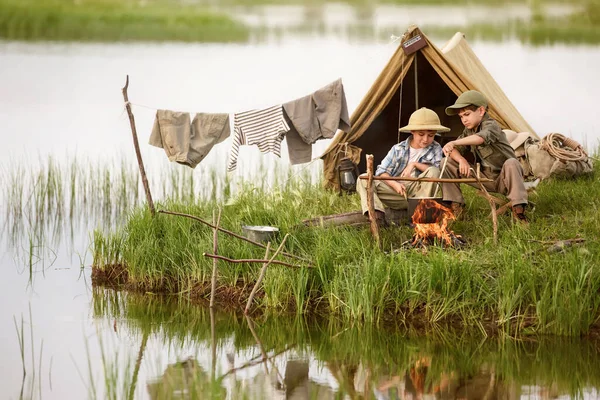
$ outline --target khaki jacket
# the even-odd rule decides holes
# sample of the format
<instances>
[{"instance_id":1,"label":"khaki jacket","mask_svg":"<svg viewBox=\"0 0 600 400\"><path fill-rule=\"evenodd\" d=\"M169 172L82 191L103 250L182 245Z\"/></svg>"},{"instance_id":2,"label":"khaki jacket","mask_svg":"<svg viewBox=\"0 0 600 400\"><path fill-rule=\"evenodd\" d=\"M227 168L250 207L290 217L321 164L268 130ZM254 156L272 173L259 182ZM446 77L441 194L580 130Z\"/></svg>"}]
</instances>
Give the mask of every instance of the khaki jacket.
<instances>
[{"instance_id":1,"label":"khaki jacket","mask_svg":"<svg viewBox=\"0 0 600 400\"><path fill-rule=\"evenodd\" d=\"M348 132L350 128L350 120L342 80L338 79L310 94L301 98L283 104L283 108L291 125L290 130L286 135L291 164L297 164L311 161L311 145L318 140L332 138L339 128Z\"/></svg>"},{"instance_id":2,"label":"khaki jacket","mask_svg":"<svg viewBox=\"0 0 600 400\"><path fill-rule=\"evenodd\" d=\"M475 129L469 129L465 128L462 134L458 139L476 134L484 139L484 143L477 146L470 146L470 150L475 156L476 162L480 162L483 168L488 168L495 172L499 172L507 159L516 158L515 153L508 141L505 134L497 122L486 113L481 122ZM464 155L466 151L466 146L457 146L457 150Z\"/></svg>"}]
</instances>

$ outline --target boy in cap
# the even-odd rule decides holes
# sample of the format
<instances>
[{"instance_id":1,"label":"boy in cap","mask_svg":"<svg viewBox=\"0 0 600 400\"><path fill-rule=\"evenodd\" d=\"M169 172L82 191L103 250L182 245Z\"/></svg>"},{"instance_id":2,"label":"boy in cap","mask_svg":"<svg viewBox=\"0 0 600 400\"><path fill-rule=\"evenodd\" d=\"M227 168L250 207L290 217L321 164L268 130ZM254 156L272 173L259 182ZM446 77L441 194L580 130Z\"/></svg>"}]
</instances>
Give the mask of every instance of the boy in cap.
<instances>
[{"instance_id":1,"label":"boy in cap","mask_svg":"<svg viewBox=\"0 0 600 400\"><path fill-rule=\"evenodd\" d=\"M408 125L398 130L402 132L408 132L412 133L406 140L393 146L376 170L375 176L390 177L439 177L439 170L440 162L443 157L442 147L434 139L437 132L447 132L451 130L441 125L438 115L432 110L422 107L410 116ZM386 226L384 206L396 209L404 209L408 208L407 198L420 197L433 197L436 183L411 181L374 180L374 205L377 221L380 226ZM360 194L362 211L366 214L368 209L367 200L366 179L358 179L356 191Z\"/></svg>"},{"instance_id":2,"label":"boy in cap","mask_svg":"<svg viewBox=\"0 0 600 400\"><path fill-rule=\"evenodd\" d=\"M469 90L459 96L454 105L447 107L445 111L447 115L459 115L465 128L462 134L456 140L448 142L443 148L444 155L450 157L443 178L456 178L460 175L467 177L471 174L472 165L463 156L468 145L475 158L475 162L480 163L482 176L494 180L483 184L487 190L506 195L512 203L512 211L517 220L525 223L529 222L524 212L528 201L527 191L524 184L522 167L516 157L514 151L498 123L487 114L488 103L484 95L474 90ZM443 200L451 203L451 207L458 218L464 206L464 199L458 184L450 183L443 183Z\"/></svg>"}]
</instances>

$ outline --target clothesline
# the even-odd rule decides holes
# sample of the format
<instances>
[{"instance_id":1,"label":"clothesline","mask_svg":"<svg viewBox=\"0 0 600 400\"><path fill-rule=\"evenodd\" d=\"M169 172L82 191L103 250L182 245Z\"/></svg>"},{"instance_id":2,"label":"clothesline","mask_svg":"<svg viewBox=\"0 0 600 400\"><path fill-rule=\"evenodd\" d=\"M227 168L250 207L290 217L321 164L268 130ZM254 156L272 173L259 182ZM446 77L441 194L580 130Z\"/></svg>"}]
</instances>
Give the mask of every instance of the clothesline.
<instances>
[{"instance_id":1,"label":"clothesline","mask_svg":"<svg viewBox=\"0 0 600 400\"><path fill-rule=\"evenodd\" d=\"M313 165L314 161L320 160L319 156L311 159L307 162L303 163L304 164L301 168L297 169L291 174L288 177L288 178L276 185L269 185L270 188L284 187L290 180L296 179L300 176L304 174L308 168L309 168ZM140 104L129 101L125 103L125 106L129 105L132 106L132 105L141 107L153 110L158 110L154 108L143 104Z\"/></svg>"},{"instance_id":2,"label":"clothesline","mask_svg":"<svg viewBox=\"0 0 600 400\"><path fill-rule=\"evenodd\" d=\"M124 103L124 107L128 104L132 106L134 106L146 108L154 111L158 111L158 109L153 107L148 106L141 104L129 101ZM305 169L305 168L309 166L315 161L319 160L320 156L313 158L310 162L306 163L304 163L304 167L299 170L301 171ZM191 114L194 112L188 112ZM125 111L125 108L124 109L123 111ZM283 182L287 182L287 179L286 181ZM188 111L183 111L186 112Z\"/></svg>"},{"instance_id":3,"label":"clothesline","mask_svg":"<svg viewBox=\"0 0 600 400\"><path fill-rule=\"evenodd\" d=\"M211 142L190 144L190 149L196 152L193 158L187 156L188 148L179 153L179 144L170 142L168 151L163 145L163 136L168 135L171 139L181 137L181 130L173 137L174 130L182 126L189 132L190 126L189 114L195 113L182 111L174 112L126 100L123 109L133 106L158 111L149 144L164 148L170 160L179 162L193 168L202 160L214 145L221 142L230 135L230 123L233 122L233 142L227 170L232 171L236 168L239 145L256 145L264 153L271 152L280 158L280 144L285 134L291 141L290 135L295 134L293 142L288 141L288 149L291 165L306 164L301 168L290 175L280 186L284 185L310 167L319 157L312 158L310 149L316 140L333 137L338 129L346 130L351 128L341 79L338 80L311 94L284 104L265 109L234 113L196 113L192 126L196 133L194 137L210 138ZM334 127L331 119L320 110L331 101L337 102L332 109L337 114ZM168 122L167 128L169 132L165 133L162 126L158 124L160 112L163 120ZM400 36L391 35L390 44L402 39L404 35ZM318 124L311 123L310 118L315 121L319 119ZM308 155L303 147L308 145ZM318 129L318 135L315 135L315 125ZM229 115L234 116L231 121ZM299 141L300 137L305 142ZM173 152L174 147L177 151Z\"/></svg>"}]
</instances>

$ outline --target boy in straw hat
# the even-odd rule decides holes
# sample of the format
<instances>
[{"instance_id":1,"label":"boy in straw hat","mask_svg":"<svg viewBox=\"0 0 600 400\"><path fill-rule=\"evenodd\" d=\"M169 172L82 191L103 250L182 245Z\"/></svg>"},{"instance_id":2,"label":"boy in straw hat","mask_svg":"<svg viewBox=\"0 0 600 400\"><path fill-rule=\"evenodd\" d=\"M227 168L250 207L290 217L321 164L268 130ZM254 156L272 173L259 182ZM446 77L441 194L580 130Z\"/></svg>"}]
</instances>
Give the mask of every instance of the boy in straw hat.
<instances>
[{"instance_id":1,"label":"boy in straw hat","mask_svg":"<svg viewBox=\"0 0 600 400\"><path fill-rule=\"evenodd\" d=\"M456 178L460 175L467 177L471 174L473 166L469 164L463 155L469 145L477 163L480 163L482 175L494 181L484 184L487 190L504 194L511 200L513 213L517 220L525 223L529 222L524 212L528 201L527 191L524 184L522 167L516 158L515 153L498 123L489 116L487 112L488 103L484 95L474 90L469 90L459 96L454 105L447 107L445 111L447 115L458 115L465 128L462 134L456 140L448 142L443 148L444 155L450 157L443 178ZM457 218L464 206L464 199L459 184L449 183L443 183L443 200L450 203Z\"/></svg>"},{"instance_id":2,"label":"boy in straw hat","mask_svg":"<svg viewBox=\"0 0 600 400\"><path fill-rule=\"evenodd\" d=\"M440 162L443 157L442 147L434 139L437 132L447 132L451 130L441 125L438 115L432 110L422 107L410 116L408 125L399 129L402 132L408 132L412 133L406 140L393 146L376 170L375 176L390 177L439 177ZM407 182L388 180L375 180L374 185L374 205L378 225L386 226L384 205L394 209L408 209L407 197L433 197L436 183L411 181ZM357 191L361 198L361 205L363 213L367 213L367 180L358 178Z\"/></svg>"}]
</instances>

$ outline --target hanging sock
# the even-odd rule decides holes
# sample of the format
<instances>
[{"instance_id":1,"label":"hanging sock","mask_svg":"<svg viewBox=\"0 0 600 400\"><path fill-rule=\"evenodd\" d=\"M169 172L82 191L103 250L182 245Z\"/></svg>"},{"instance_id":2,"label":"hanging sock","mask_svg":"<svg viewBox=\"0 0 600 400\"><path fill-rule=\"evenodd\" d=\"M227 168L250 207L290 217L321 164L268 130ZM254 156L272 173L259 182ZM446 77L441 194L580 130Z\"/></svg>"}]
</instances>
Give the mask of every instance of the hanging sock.
<instances>
[{"instance_id":1,"label":"hanging sock","mask_svg":"<svg viewBox=\"0 0 600 400\"><path fill-rule=\"evenodd\" d=\"M240 113L234 114L234 132L232 146L229 157L228 167L228 171L232 171L236 169L240 145L257 145L262 153L271 152L280 157L281 142L285 133L289 131L289 126L284 118L282 105L277 105L261 110L253 110Z\"/></svg>"}]
</instances>

